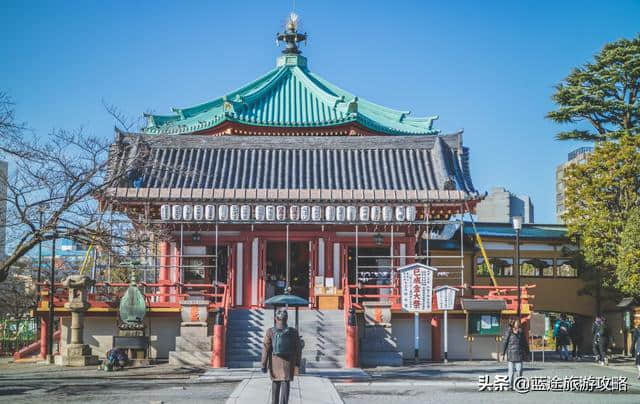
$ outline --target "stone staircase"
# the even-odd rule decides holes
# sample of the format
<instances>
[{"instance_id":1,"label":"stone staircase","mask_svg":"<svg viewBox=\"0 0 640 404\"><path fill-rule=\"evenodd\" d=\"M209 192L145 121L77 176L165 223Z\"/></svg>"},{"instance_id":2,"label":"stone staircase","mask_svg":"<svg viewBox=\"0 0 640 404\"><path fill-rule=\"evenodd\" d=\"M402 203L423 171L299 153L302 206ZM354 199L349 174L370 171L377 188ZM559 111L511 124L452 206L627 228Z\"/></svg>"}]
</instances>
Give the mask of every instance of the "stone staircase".
<instances>
[{"instance_id":1,"label":"stone staircase","mask_svg":"<svg viewBox=\"0 0 640 404\"><path fill-rule=\"evenodd\" d=\"M306 368L344 368L345 354L345 337L344 314L342 310L327 310L323 311L303 309L299 311L299 331L305 343L302 353L302 359L305 364ZM227 334L227 351L226 355L227 367L234 368L243 368L260 367L260 363L264 334L268 328L273 327L273 309L257 309L253 310L241 309L230 310ZM289 312L289 322L290 326L295 326L295 312L292 308Z\"/></svg>"},{"instance_id":2,"label":"stone staircase","mask_svg":"<svg viewBox=\"0 0 640 404\"><path fill-rule=\"evenodd\" d=\"M212 349L212 337L208 335L208 328L206 325L202 326L196 326L182 325L180 328L180 336L176 337L175 351L169 352L169 364L177 366L209 367L211 365Z\"/></svg>"}]
</instances>

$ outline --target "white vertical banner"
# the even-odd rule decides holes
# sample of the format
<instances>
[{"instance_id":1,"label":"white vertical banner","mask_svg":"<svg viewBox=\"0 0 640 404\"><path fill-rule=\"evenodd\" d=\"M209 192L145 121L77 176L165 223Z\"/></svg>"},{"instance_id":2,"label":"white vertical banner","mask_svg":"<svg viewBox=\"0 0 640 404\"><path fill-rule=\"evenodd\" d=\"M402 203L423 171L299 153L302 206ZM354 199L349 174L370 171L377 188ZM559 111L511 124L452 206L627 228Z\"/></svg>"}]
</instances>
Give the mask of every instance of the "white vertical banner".
<instances>
[{"instance_id":1,"label":"white vertical banner","mask_svg":"<svg viewBox=\"0 0 640 404\"><path fill-rule=\"evenodd\" d=\"M324 276L325 274L325 246L324 239L319 237L318 242L318 275L320 276Z\"/></svg>"},{"instance_id":2,"label":"white vertical banner","mask_svg":"<svg viewBox=\"0 0 640 404\"><path fill-rule=\"evenodd\" d=\"M411 312L432 312L433 279L433 275L438 269L419 263L415 263L407 265L398 269L401 279L401 298L403 310Z\"/></svg>"},{"instance_id":3,"label":"white vertical banner","mask_svg":"<svg viewBox=\"0 0 640 404\"><path fill-rule=\"evenodd\" d=\"M342 288L341 280L340 267L340 243L333 243L333 268L334 284L339 286L337 288Z\"/></svg>"},{"instance_id":4,"label":"white vertical banner","mask_svg":"<svg viewBox=\"0 0 640 404\"><path fill-rule=\"evenodd\" d=\"M236 305L242 306L243 302L243 243L237 243L236 266L236 283L235 287L236 299Z\"/></svg>"},{"instance_id":5,"label":"white vertical banner","mask_svg":"<svg viewBox=\"0 0 640 404\"><path fill-rule=\"evenodd\" d=\"M399 264L401 267L406 265L406 244L404 243L400 243L399 246L399 253L400 257L399 260Z\"/></svg>"},{"instance_id":6,"label":"white vertical banner","mask_svg":"<svg viewBox=\"0 0 640 404\"><path fill-rule=\"evenodd\" d=\"M251 305L258 305L258 296L258 262L259 258L258 254L259 238L254 238L252 243L251 268Z\"/></svg>"},{"instance_id":7,"label":"white vertical banner","mask_svg":"<svg viewBox=\"0 0 640 404\"><path fill-rule=\"evenodd\" d=\"M177 244L173 241L170 245L170 270L169 277L172 284L178 282L180 268L178 264L178 257ZM172 294L169 298L169 302L176 302L176 298L175 293L177 293L177 288L170 287L168 292Z\"/></svg>"}]
</instances>

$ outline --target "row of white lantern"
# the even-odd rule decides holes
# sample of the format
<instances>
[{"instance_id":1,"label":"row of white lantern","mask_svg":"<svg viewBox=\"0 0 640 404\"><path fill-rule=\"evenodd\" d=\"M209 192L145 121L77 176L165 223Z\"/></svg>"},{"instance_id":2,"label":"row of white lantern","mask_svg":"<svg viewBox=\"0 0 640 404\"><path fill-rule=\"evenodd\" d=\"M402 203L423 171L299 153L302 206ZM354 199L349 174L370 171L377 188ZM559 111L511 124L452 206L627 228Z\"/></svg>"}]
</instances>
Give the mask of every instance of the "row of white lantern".
<instances>
[{"instance_id":1,"label":"row of white lantern","mask_svg":"<svg viewBox=\"0 0 640 404\"><path fill-rule=\"evenodd\" d=\"M416 208L412 206L359 206L324 206L310 206L306 205L300 206L295 205L287 207L282 205L258 205L253 208L249 205L162 205L160 211L161 220L190 221L214 221L216 217L220 221L248 221L253 219L257 221L309 221L318 222L324 220L331 222L379 221L390 222L394 220L398 222L407 221L414 221L416 217Z\"/></svg>"}]
</instances>

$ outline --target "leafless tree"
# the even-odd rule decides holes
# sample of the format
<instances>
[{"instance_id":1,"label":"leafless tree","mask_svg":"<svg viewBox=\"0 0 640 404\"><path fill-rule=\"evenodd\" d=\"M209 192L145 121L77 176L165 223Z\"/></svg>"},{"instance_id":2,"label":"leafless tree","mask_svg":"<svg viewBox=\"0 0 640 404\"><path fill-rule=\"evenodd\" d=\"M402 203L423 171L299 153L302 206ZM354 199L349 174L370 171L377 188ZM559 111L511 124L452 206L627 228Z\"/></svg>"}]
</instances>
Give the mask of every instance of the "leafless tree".
<instances>
[{"instance_id":1,"label":"leafless tree","mask_svg":"<svg viewBox=\"0 0 640 404\"><path fill-rule=\"evenodd\" d=\"M44 137L36 136L23 125L15 123L13 103L5 93L0 93L0 153L10 161L11 169L8 178L0 179L6 186L8 255L0 264L0 283L6 279L10 270L18 261L41 243L56 239L68 239L95 246L104 253L112 254L115 245L146 243L152 238L159 239L163 237L163 230L153 226L142 217L130 217L131 226L136 232L113 233L109 220L113 214L104 208L110 204L107 189L120 186L145 169L148 158L149 146L137 147L135 152L128 152L126 164L122 164L116 169L110 169L108 153L118 149L118 141L113 146L111 139L88 135L82 130L57 130ZM105 105L116 121L122 125L122 114L114 108Z\"/></svg>"}]
</instances>

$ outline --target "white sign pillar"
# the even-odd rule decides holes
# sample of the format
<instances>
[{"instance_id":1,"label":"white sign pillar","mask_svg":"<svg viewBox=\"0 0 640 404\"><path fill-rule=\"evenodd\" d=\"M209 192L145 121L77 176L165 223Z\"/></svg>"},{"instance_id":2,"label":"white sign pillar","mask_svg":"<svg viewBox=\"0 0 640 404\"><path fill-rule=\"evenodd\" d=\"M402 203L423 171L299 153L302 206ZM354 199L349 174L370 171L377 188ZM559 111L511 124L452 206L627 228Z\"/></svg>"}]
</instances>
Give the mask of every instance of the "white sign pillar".
<instances>
[{"instance_id":1,"label":"white sign pillar","mask_svg":"<svg viewBox=\"0 0 640 404\"><path fill-rule=\"evenodd\" d=\"M400 274L401 286L401 300L403 310L414 313L414 358L417 363L419 356L419 312L432 312L433 274L438 269L419 263L414 263L398 268L397 272Z\"/></svg>"},{"instance_id":2,"label":"white sign pillar","mask_svg":"<svg viewBox=\"0 0 640 404\"><path fill-rule=\"evenodd\" d=\"M458 289L454 288L450 286L443 286L435 289L437 302L439 309L444 311L444 362L447 363L448 361L448 311L454 309L455 296Z\"/></svg>"}]
</instances>

